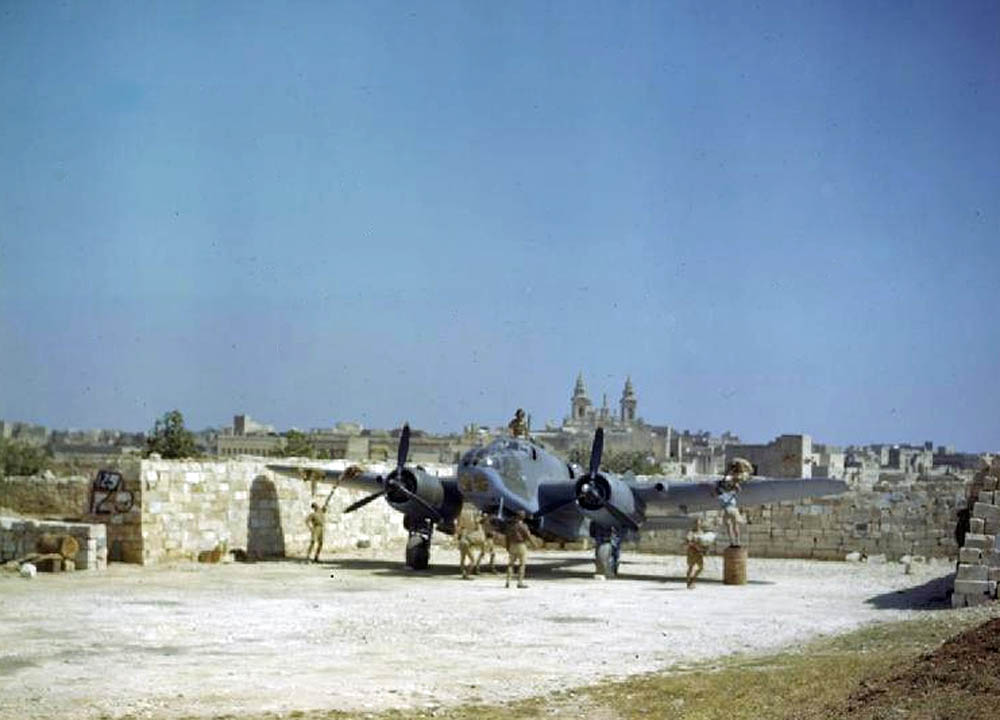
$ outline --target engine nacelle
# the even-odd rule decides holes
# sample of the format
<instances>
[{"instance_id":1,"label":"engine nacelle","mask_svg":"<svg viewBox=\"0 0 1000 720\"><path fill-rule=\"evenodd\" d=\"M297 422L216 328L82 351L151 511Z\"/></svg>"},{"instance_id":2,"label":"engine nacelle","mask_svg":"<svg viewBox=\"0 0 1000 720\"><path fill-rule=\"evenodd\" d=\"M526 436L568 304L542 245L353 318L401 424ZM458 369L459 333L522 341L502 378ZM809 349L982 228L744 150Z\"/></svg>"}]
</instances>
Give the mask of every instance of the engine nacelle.
<instances>
[{"instance_id":1,"label":"engine nacelle","mask_svg":"<svg viewBox=\"0 0 1000 720\"><path fill-rule=\"evenodd\" d=\"M438 508L443 504L444 496L444 487L438 478L419 469L404 468L400 478L397 470L393 470L388 477L389 483L394 480L400 483L411 493L418 495L431 506ZM416 513L418 508L423 509L421 505L403 492L394 488L390 485L386 498L393 508L405 514Z\"/></svg>"},{"instance_id":2,"label":"engine nacelle","mask_svg":"<svg viewBox=\"0 0 1000 720\"><path fill-rule=\"evenodd\" d=\"M577 503L582 513L594 523L611 527L623 527L623 522L607 509L609 505L635 521L639 521L643 509L638 506L636 498L629 486L617 478L598 474L591 480L587 475L579 479L576 484Z\"/></svg>"},{"instance_id":3,"label":"engine nacelle","mask_svg":"<svg viewBox=\"0 0 1000 720\"><path fill-rule=\"evenodd\" d=\"M436 510L445 521L450 523L461 509L461 497L454 488L446 487L439 478L419 468L403 468L401 478L397 474L397 470L391 471L388 480L396 481ZM429 516L427 508L419 502L397 488L390 482L385 498L391 506L409 518L420 518Z\"/></svg>"}]
</instances>

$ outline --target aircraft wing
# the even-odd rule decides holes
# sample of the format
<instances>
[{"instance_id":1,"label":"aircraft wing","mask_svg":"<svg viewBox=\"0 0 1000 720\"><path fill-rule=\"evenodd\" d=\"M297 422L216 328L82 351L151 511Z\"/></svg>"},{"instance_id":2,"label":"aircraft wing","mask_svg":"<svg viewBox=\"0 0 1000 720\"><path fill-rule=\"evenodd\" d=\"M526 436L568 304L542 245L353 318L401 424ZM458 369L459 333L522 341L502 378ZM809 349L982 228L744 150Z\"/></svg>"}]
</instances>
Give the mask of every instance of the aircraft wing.
<instances>
[{"instance_id":1,"label":"aircraft wing","mask_svg":"<svg viewBox=\"0 0 1000 720\"><path fill-rule=\"evenodd\" d=\"M663 479L658 482L631 485L634 493L651 507L670 507L688 513L720 509L716 488L720 478L715 476L697 476L691 479ZM767 504L807 498L840 494L848 490L845 481L826 478L810 478L792 479L755 477L742 483L737 499L738 504L742 506Z\"/></svg>"},{"instance_id":2,"label":"aircraft wing","mask_svg":"<svg viewBox=\"0 0 1000 720\"><path fill-rule=\"evenodd\" d=\"M267 464L268 469L286 476L307 480L318 475L317 479L335 484L341 487L363 490L373 492L382 489L382 474L363 470L355 465L350 466L343 470L335 470L323 468L285 464Z\"/></svg>"}]
</instances>

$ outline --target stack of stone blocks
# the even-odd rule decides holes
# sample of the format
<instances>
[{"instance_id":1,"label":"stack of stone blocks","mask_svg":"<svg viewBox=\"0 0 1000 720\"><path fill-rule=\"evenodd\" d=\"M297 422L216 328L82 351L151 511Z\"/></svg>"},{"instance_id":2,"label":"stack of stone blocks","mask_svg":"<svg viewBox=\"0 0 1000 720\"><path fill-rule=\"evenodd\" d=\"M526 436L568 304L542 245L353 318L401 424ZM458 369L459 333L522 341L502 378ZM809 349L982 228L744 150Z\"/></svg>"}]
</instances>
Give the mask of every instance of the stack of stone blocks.
<instances>
[{"instance_id":1,"label":"stack of stone blocks","mask_svg":"<svg viewBox=\"0 0 1000 720\"><path fill-rule=\"evenodd\" d=\"M0 517L0 562L4 563L20 559L35 553L39 537L44 534L61 535L71 535L77 540L80 549L73 559L76 570L106 570L108 554L106 526L98 524L76 523L34 520L10 517Z\"/></svg>"},{"instance_id":2,"label":"stack of stone blocks","mask_svg":"<svg viewBox=\"0 0 1000 720\"><path fill-rule=\"evenodd\" d=\"M1000 581L1000 492L998 480L1000 467L995 460L993 465L979 474L970 490L969 500L971 507L969 526L963 545L959 551L959 561L955 576L952 598L952 607L965 607L989 603L997 598L997 588Z\"/></svg>"}]
</instances>

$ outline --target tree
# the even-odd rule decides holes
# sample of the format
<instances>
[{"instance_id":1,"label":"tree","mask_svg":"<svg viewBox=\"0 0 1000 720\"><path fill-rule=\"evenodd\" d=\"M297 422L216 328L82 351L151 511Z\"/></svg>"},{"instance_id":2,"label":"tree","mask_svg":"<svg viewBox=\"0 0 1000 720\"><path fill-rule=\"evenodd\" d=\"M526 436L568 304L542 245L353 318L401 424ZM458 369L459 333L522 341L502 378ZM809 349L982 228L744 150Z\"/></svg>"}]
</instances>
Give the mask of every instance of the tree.
<instances>
[{"instance_id":1,"label":"tree","mask_svg":"<svg viewBox=\"0 0 1000 720\"><path fill-rule=\"evenodd\" d=\"M623 450L618 452L606 451L602 454L601 469L611 473L623 474L630 471L638 475L647 475L656 474L661 471L659 465L643 451L635 450ZM591 449L587 447L578 446L571 448L568 457L569 461L577 464L585 469L589 466Z\"/></svg>"},{"instance_id":2,"label":"tree","mask_svg":"<svg viewBox=\"0 0 1000 720\"><path fill-rule=\"evenodd\" d=\"M147 440L147 455L154 452L167 459L185 458L195 456L197 453L194 434L185 428L183 417L180 411L174 410L164 414L160 419L156 420L154 428Z\"/></svg>"},{"instance_id":3,"label":"tree","mask_svg":"<svg viewBox=\"0 0 1000 720\"><path fill-rule=\"evenodd\" d=\"M29 476L39 474L49 466L49 455L45 448L31 445L21 442L0 438L0 471L5 476Z\"/></svg>"},{"instance_id":4,"label":"tree","mask_svg":"<svg viewBox=\"0 0 1000 720\"><path fill-rule=\"evenodd\" d=\"M284 457L304 457L313 458L316 454L316 450L308 436L300 431L292 429L285 434L286 444L283 453Z\"/></svg>"},{"instance_id":5,"label":"tree","mask_svg":"<svg viewBox=\"0 0 1000 720\"><path fill-rule=\"evenodd\" d=\"M610 472L621 473L631 472L638 475L645 475L656 474L660 472L659 465L643 451L635 450L624 450L619 452L604 455L602 466Z\"/></svg>"}]
</instances>

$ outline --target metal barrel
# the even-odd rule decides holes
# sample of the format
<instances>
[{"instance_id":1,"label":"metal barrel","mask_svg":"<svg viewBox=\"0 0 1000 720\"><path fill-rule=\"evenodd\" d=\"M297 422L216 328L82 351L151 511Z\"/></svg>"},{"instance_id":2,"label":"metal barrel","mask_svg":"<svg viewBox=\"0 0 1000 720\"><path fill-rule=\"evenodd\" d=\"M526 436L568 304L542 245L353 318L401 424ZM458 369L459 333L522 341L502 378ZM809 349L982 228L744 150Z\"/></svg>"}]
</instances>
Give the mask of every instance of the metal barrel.
<instances>
[{"instance_id":1,"label":"metal barrel","mask_svg":"<svg viewBox=\"0 0 1000 720\"><path fill-rule=\"evenodd\" d=\"M748 555L746 547L736 547L730 546L725 549L723 553L723 582L727 585L743 585L747 583L747 559Z\"/></svg>"}]
</instances>

